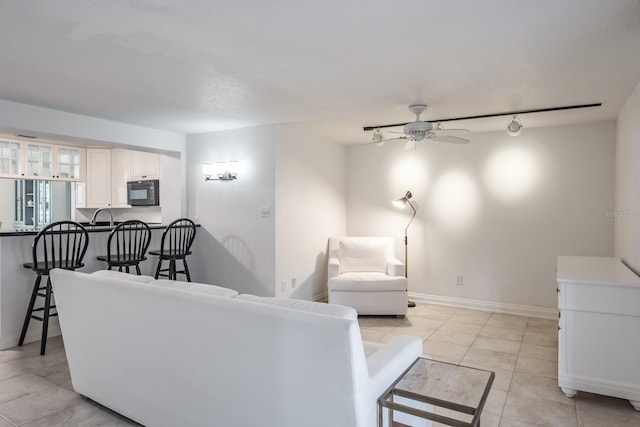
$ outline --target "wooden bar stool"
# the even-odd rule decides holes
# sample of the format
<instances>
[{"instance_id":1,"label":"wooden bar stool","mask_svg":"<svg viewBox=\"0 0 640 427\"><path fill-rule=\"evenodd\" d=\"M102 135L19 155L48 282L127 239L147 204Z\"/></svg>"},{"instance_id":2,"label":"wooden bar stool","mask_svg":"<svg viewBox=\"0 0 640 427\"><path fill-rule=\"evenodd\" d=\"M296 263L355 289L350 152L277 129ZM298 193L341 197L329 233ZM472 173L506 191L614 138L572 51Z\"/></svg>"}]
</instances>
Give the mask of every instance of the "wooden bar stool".
<instances>
[{"instance_id":1,"label":"wooden bar stool","mask_svg":"<svg viewBox=\"0 0 640 427\"><path fill-rule=\"evenodd\" d=\"M83 267L82 261L88 247L88 232L82 225L71 221L59 221L48 225L37 234L32 245L33 262L22 264L26 268L32 269L37 275L29 303L18 345L23 345L29 324L31 319L43 322L40 354L45 355L49 318L58 315L55 305L51 305L52 289L49 274L50 270L57 268L72 270ZM39 308L34 308L35 302L38 297L44 298L44 305ZM47 275L46 286L41 286L42 276ZM33 313L43 311L41 318Z\"/></svg>"},{"instance_id":2,"label":"wooden bar stool","mask_svg":"<svg viewBox=\"0 0 640 427\"><path fill-rule=\"evenodd\" d=\"M181 218L169 224L163 233L161 241L161 249L150 251L150 254L159 256L158 262L155 275L156 280L159 276L166 277L170 280L176 280L177 274L184 274L190 283L191 279L186 258L191 253L190 248L195 238L196 228L195 224L192 220L185 218ZM183 264L183 270L176 270L176 260L181 260ZM169 261L169 267L164 269L160 268L164 260Z\"/></svg>"},{"instance_id":3,"label":"wooden bar stool","mask_svg":"<svg viewBox=\"0 0 640 427\"><path fill-rule=\"evenodd\" d=\"M151 232L149 226L144 222L137 220L130 220L121 223L114 228L109 235L107 243L107 255L98 256L97 259L107 263L107 269L111 270L114 266L120 271L130 272L130 267L135 267L137 275L141 275L139 263L147 259L146 254L151 238Z\"/></svg>"}]
</instances>

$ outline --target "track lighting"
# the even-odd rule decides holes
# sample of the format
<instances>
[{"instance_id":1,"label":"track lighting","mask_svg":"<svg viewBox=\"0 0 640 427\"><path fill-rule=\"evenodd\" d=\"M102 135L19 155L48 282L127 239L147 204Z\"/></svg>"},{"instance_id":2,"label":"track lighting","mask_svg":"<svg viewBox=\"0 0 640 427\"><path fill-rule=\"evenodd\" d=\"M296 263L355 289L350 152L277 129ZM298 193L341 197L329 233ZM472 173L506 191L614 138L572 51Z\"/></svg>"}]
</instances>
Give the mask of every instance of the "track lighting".
<instances>
[{"instance_id":1,"label":"track lighting","mask_svg":"<svg viewBox=\"0 0 640 427\"><path fill-rule=\"evenodd\" d=\"M521 134L522 128L523 127L518 118L517 115L514 115L511 121L508 125L506 131L509 136L517 136Z\"/></svg>"}]
</instances>

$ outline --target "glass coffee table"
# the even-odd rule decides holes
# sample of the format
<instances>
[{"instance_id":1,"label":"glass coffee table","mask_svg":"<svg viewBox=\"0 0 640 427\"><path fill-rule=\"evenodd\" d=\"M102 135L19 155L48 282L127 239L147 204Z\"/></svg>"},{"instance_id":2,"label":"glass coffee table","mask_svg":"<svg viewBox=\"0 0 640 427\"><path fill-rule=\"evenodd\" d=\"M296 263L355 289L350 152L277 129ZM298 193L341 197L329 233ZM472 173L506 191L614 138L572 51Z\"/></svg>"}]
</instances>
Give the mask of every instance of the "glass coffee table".
<instances>
[{"instance_id":1,"label":"glass coffee table","mask_svg":"<svg viewBox=\"0 0 640 427\"><path fill-rule=\"evenodd\" d=\"M462 427L475 427L480 425L480 416L495 377L494 372L447 363L419 357L378 400L378 425L383 426L383 408L388 408L389 426L405 424L393 423L393 415L395 411L419 418L435 421L446 425Z\"/></svg>"}]
</instances>

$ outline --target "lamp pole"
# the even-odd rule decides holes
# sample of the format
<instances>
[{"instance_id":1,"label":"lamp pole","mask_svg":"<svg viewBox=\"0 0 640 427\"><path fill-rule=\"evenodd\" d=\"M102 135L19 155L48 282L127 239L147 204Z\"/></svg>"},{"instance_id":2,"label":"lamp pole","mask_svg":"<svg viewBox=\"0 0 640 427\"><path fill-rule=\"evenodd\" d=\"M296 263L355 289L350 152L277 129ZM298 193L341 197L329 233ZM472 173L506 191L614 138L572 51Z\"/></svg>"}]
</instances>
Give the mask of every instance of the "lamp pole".
<instances>
[{"instance_id":1,"label":"lamp pole","mask_svg":"<svg viewBox=\"0 0 640 427\"><path fill-rule=\"evenodd\" d=\"M410 220L405 228L404 242L405 244L405 278L408 278L408 229L416 214L416 210L411 201L407 198L406 202L411 208L413 212L411 217Z\"/></svg>"}]
</instances>

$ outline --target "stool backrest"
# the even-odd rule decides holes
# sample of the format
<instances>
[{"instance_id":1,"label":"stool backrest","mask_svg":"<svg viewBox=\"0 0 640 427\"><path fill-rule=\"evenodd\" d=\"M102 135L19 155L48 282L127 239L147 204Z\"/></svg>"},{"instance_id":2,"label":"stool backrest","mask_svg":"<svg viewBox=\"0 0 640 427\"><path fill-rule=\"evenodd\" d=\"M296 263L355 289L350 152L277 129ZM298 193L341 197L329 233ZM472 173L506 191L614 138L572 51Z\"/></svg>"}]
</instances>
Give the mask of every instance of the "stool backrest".
<instances>
[{"instance_id":1,"label":"stool backrest","mask_svg":"<svg viewBox=\"0 0 640 427\"><path fill-rule=\"evenodd\" d=\"M58 221L45 226L36 236L32 247L34 270L49 270L55 268L59 268L71 270L84 266L82 262L88 246L89 239L87 230L81 225L72 221Z\"/></svg>"},{"instance_id":2,"label":"stool backrest","mask_svg":"<svg viewBox=\"0 0 640 427\"><path fill-rule=\"evenodd\" d=\"M128 220L117 225L111 232L108 238L107 247L107 255L109 259L115 258L121 261L126 260L136 261L145 259L146 252L150 243L151 233L149 226L141 220Z\"/></svg>"},{"instance_id":3,"label":"stool backrest","mask_svg":"<svg viewBox=\"0 0 640 427\"><path fill-rule=\"evenodd\" d=\"M194 222L187 218L180 218L169 224L163 233L161 241L161 255L168 254L177 254L186 255L190 254L190 248L194 240L196 232L196 227Z\"/></svg>"}]
</instances>

